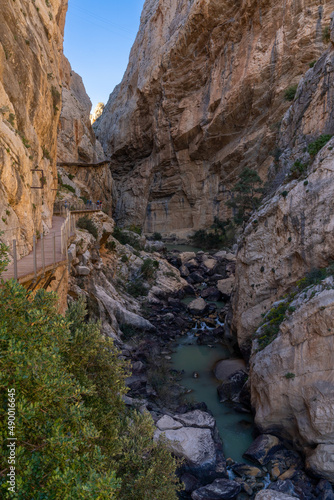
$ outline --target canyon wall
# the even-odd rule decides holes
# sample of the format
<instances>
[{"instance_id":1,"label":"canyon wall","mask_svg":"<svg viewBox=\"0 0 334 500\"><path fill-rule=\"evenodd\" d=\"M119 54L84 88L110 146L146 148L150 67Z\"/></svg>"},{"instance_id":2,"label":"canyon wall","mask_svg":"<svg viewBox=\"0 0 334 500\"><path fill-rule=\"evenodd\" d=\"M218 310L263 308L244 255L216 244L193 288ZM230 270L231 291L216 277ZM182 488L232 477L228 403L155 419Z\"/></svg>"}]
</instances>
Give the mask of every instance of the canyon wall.
<instances>
[{"instance_id":1,"label":"canyon wall","mask_svg":"<svg viewBox=\"0 0 334 500\"><path fill-rule=\"evenodd\" d=\"M63 184L73 187L76 191L76 195L94 202L102 201L104 209L111 215L112 195L112 178L109 163L106 159L101 145L96 138L91 125L90 116L92 104L87 94L81 77L73 71L67 58L63 56L61 65L62 87L62 106L58 129L58 139L57 158L58 172L62 179ZM70 192L58 192L57 201L66 198L70 201Z\"/></svg>"},{"instance_id":2,"label":"canyon wall","mask_svg":"<svg viewBox=\"0 0 334 500\"><path fill-rule=\"evenodd\" d=\"M47 230L51 227L53 206L57 185L56 155L57 141L57 127L61 106L61 83L60 64L62 53L64 24L68 0L37 0L30 2L17 0L13 2L2 2L0 18L0 192L0 230L4 231L3 240L10 244L13 238L17 238L19 255L27 254L31 249L33 231Z\"/></svg>"},{"instance_id":3,"label":"canyon wall","mask_svg":"<svg viewBox=\"0 0 334 500\"><path fill-rule=\"evenodd\" d=\"M263 432L275 432L287 438L305 452L307 466L313 473L331 481L334 477L334 427L334 371L333 367L334 345L333 315L334 301L334 283L332 266L326 269L327 277L315 270L330 265L334 258L334 71L334 12L331 17L330 43L328 48L301 80L293 103L282 120L278 140L279 154L273 183L281 184L274 194L266 199L261 207L251 218L242 235L237 256L234 302L234 329L237 334L240 346L246 353L251 348L250 367L250 380L253 406L256 412L256 423ZM309 274L314 277L304 291L299 281ZM257 328L268 321L268 326Z\"/></svg>"},{"instance_id":4,"label":"canyon wall","mask_svg":"<svg viewBox=\"0 0 334 500\"><path fill-rule=\"evenodd\" d=\"M230 198L230 190L244 166L256 168L264 179L273 159L279 124L289 104L283 97L286 89L297 83L307 70L311 62L319 58L327 43L323 39L323 29L327 27L332 6L330 1L325 1L320 5L315 0L285 1L281 4L270 0L258 0L233 2L212 0L178 1L147 0L144 6L140 27L123 80L111 95L102 115L94 124L94 129L111 163L114 180L115 217L123 225L134 223L142 226L146 232L181 233L208 226L216 216L223 218L230 215L224 203Z\"/></svg>"}]
</instances>

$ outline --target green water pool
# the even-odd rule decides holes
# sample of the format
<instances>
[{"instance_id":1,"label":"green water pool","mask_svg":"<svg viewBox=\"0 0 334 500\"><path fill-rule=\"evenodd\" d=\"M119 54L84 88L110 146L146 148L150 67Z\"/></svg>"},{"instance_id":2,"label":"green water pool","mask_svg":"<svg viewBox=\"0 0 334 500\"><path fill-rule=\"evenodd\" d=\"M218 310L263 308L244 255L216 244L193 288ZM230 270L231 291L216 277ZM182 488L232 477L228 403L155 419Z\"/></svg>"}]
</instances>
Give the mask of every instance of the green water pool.
<instances>
[{"instance_id":1,"label":"green water pool","mask_svg":"<svg viewBox=\"0 0 334 500\"><path fill-rule=\"evenodd\" d=\"M205 402L208 408L212 413L216 420L218 429L223 442L225 456L231 458L237 462L245 462L242 455L252 443L253 419L252 415L238 413L226 404L219 402L217 391L219 381L215 378L212 370L216 362L230 357L230 352L219 344L214 347L202 346L196 344L196 339L192 333L186 337L182 338L178 344L172 357L172 368L185 371L181 384L192 391L188 396L190 400L194 400L200 402ZM194 372L199 373L199 378L192 377Z\"/></svg>"}]
</instances>

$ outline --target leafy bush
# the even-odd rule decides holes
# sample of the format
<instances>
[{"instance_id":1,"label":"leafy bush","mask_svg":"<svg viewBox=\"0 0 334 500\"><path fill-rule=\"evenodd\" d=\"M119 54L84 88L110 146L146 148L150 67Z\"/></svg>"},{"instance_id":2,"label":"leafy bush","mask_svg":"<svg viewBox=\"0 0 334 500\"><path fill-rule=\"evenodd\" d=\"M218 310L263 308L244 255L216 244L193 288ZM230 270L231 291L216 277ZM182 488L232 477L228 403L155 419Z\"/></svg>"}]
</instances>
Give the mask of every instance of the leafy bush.
<instances>
[{"instance_id":1,"label":"leafy bush","mask_svg":"<svg viewBox=\"0 0 334 500\"><path fill-rule=\"evenodd\" d=\"M306 172L308 165L307 163L303 163L299 160L298 160L296 161L295 161L290 171L289 178L289 180L301 178L300 177Z\"/></svg>"},{"instance_id":2,"label":"leafy bush","mask_svg":"<svg viewBox=\"0 0 334 500\"><path fill-rule=\"evenodd\" d=\"M110 251L110 252L114 252L116 249L116 242L114 241L107 241L105 244L106 249Z\"/></svg>"},{"instance_id":3,"label":"leafy bush","mask_svg":"<svg viewBox=\"0 0 334 500\"><path fill-rule=\"evenodd\" d=\"M287 379L293 379L295 378L295 374L291 372L288 372L283 376Z\"/></svg>"},{"instance_id":4,"label":"leafy bush","mask_svg":"<svg viewBox=\"0 0 334 500\"><path fill-rule=\"evenodd\" d=\"M148 290L147 289L140 278L130 281L127 285L127 292L134 297L146 296L148 294Z\"/></svg>"},{"instance_id":5,"label":"leafy bush","mask_svg":"<svg viewBox=\"0 0 334 500\"><path fill-rule=\"evenodd\" d=\"M153 236L153 240L156 241L160 241L162 240L162 236L161 233L157 232L154 232L152 238Z\"/></svg>"},{"instance_id":6,"label":"leafy bush","mask_svg":"<svg viewBox=\"0 0 334 500\"><path fill-rule=\"evenodd\" d=\"M215 217L214 222L209 230L200 229L195 232L190 238L195 246L205 249L210 249L226 247L230 246L234 243L235 239L235 229L234 225L230 220L224 221L220 221Z\"/></svg>"},{"instance_id":7,"label":"leafy bush","mask_svg":"<svg viewBox=\"0 0 334 500\"><path fill-rule=\"evenodd\" d=\"M293 101L295 97L297 91L298 85L295 85L291 86L286 89L284 94L285 100L289 101Z\"/></svg>"},{"instance_id":8,"label":"leafy bush","mask_svg":"<svg viewBox=\"0 0 334 500\"><path fill-rule=\"evenodd\" d=\"M311 62L310 61L309 66L311 68L313 68L317 61L315 60Z\"/></svg>"},{"instance_id":9,"label":"leafy bush","mask_svg":"<svg viewBox=\"0 0 334 500\"><path fill-rule=\"evenodd\" d=\"M330 40L330 30L329 26L325 26L323 30L322 37L324 43L328 43Z\"/></svg>"},{"instance_id":10,"label":"leafy bush","mask_svg":"<svg viewBox=\"0 0 334 500\"><path fill-rule=\"evenodd\" d=\"M262 181L258 174L255 170L246 167L240 174L239 180L233 188L231 192L236 193L226 204L226 205L234 210L234 220L235 224L239 225L248 220L250 213L258 208L261 203L261 197L258 195L263 194Z\"/></svg>"},{"instance_id":11,"label":"leafy bush","mask_svg":"<svg viewBox=\"0 0 334 500\"><path fill-rule=\"evenodd\" d=\"M133 224L129 226L128 225L127 230L128 230L137 234L140 235L142 234L142 230L141 227Z\"/></svg>"},{"instance_id":12,"label":"leafy bush","mask_svg":"<svg viewBox=\"0 0 334 500\"><path fill-rule=\"evenodd\" d=\"M163 441L153 442L154 427L151 417L126 409L121 397L126 393L125 379L128 375L128 369L110 339L102 337L99 324L85 322L87 312L83 301L72 304L64 318L57 313L57 296L40 289L34 297L15 281L9 281L0 288L0 337L1 341L0 374L0 426L3 451L1 455L0 496L4 499L14 498L8 491L7 475L8 471L7 425L8 389L15 388L17 399L15 429L17 460L19 468L16 478L18 497L27 500L83 499L87 498L148 500L159 497L169 500L176 500L179 487L175 472L177 465Z\"/></svg>"},{"instance_id":13,"label":"leafy bush","mask_svg":"<svg viewBox=\"0 0 334 500\"><path fill-rule=\"evenodd\" d=\"M274 308L272 308L266 316L263 324L261 330L260 337L259 335L258 340L259 350L264 349L268 345L276 338L279 331L280 325L285 319L285 314L288 308L288 302L282 302Z\"/></svg>"},{"instance_id":14,"label":"leafy bush","mask_svg":"<svg viewBox=\"0 0 334 500\"><path fill-rule=\"evenodd\" d=\"M129 244L131 246L135 249L139 251L143 249L142 245L140 243L139 239L133 234L124 231L120 228L116 226L114 229L113 236L123 245Z\"/></svg>"},{"instance_id":15,"label":"leafy bush","mask_svg":"<svg viewBox=\"0 0 334 500\"><path fill-rule=\"evenodd\" d=\"M313 157L323 148L332 137L332 135L324 134L320 136L314 141L312 142L308 145L308 150L309 154Z\"/></svg>"},{"instance_id":16,"label":"leafy bush","mask_svg":"<svg viewBox=\"0 0 334 500\"><path fill-rule=\"evenodd\" d=\"M87 230L90 234L92 234L95 239L97 239L98 235L98 231L97 228L93 222L86 216L79 218L78 222L77 223L77 227Z\"/></svg>"},{"instance_id":17,"label":"leafy bush","mask_svg":"<svg viewBox=\"0 0 334 500\"><path fill-rule=\"evenodd\" d=\"M66 184L62 184L62 187L73 193L77 192L75 190L75 188L74 188L70 185Z\"/></svg>"},{"instance_id":18,"label":"leafy bush","mask_svg":"<svg viewBox=\"0 0 334 500\"><path fill-rule=\"evenodd\" d=\"M157 269L158 269L159 265L159 263L155 260L149 258L144 261L144 262L141 267L141 272L145 279L151 279L155 277Z\"/></svg>"},{"instance_id":19,"label":"leafy bush","mask_svg":"<svg viewBox=\"0 0 334 500\"><path fill-rule=\"evenodd\" d=\"M125 254L123 254L121 258L121 261L125 263L126 261L127 263L129 259L127 255Z\"/></svg>"}]
</instances>

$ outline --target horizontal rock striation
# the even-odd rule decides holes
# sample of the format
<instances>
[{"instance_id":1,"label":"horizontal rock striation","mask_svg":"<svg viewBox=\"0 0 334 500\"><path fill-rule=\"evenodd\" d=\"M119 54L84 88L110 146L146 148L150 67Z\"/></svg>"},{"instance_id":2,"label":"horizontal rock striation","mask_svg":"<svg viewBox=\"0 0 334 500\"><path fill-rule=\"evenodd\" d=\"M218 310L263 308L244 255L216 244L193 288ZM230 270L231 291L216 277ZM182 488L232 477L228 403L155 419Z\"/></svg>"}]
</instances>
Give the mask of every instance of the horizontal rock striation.
<instances>
[{"instance_id":1,"label":"horizontal rock striation","mask_svg":"<svg viewBox=\"0 0 334 500\"><path fill-rule=\"evenodd\" d=\"M115 216L121 224L140 224L147 232L182 233L210 225L215 216L222 218L230 215L224 203L230 198L230 190L244 166L254 167L264 178L273 158L270 154L275 148L278 124L289 105L284 98L285 90L298 82L307 69L310 62L318 59L326 45L323 40L323 29L328 26L331 2L326 0L320 5L314 0L286 1L283 6L271 0L234 2L210 0L180 1L147 0L142 14L140 27L122 83L112 93L102 115L94 124L95 132L111 162L115 186Z\"/></svg>"},{"instance_id":2,"label":"horizontal rock striation","mask_svg":"<svg viewBox=\"0 0 334 500\"><path fill-rule=\"evenodd\" d=\"M31 249L33 232L46 230L50 227L57 182L56 162L57 128L61 105L61 90L60 61L62 56L63 32L68 0L57 0L28 2L17 0L13 2L2 2L0 20L0 188L0 230L4 231L3 240L10 244L13 238L17 238L19 255L26 255Z\"/></svg>"}]
</instances>

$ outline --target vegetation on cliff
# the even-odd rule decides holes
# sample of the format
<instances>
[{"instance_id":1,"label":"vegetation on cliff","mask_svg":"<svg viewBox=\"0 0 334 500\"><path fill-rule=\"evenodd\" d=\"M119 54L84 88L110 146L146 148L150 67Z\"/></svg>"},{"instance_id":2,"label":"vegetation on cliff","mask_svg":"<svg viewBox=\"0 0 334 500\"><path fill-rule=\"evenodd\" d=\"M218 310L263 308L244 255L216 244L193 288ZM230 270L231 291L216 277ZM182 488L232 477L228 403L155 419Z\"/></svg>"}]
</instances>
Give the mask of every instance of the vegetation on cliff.
<instances>
[{"instance_id":1,"label":"vegetation on cliff","mask_svg":"<svg viewBox=\"0 0 334 500\"><path fill-rule=\"evenodd\" d=\"M121 397L126 393L125 378L128 373L128 366L118 358L119 354L111 340L101 335L99 324L86 322L86 309L83 300L73 303L64 317L57 313L57 295L40 290L34 296L13 280L2 285L0 291L0 327L1 343L0 414L1 444L2 448L0 484L1 498L10 498L12 494L8 490L7 476L8 470L7 425L8 389L16 389L16 418L15 422L16 452L16 478L17 498L28 499L112 498L142 500L161 497L176 500L177 480L175 474L176 462L162 441L153 443L154 424L150 416L127 410Z\"/></svg>"}]
</instances>

